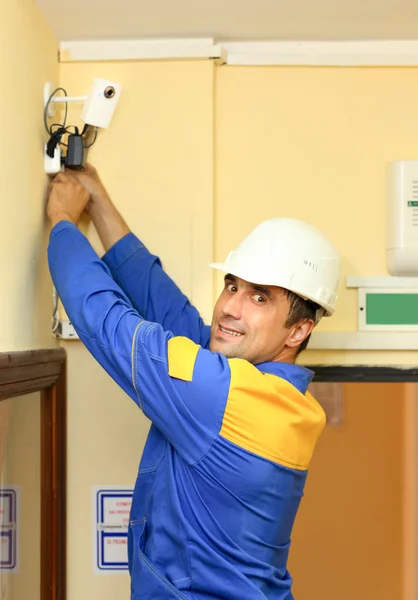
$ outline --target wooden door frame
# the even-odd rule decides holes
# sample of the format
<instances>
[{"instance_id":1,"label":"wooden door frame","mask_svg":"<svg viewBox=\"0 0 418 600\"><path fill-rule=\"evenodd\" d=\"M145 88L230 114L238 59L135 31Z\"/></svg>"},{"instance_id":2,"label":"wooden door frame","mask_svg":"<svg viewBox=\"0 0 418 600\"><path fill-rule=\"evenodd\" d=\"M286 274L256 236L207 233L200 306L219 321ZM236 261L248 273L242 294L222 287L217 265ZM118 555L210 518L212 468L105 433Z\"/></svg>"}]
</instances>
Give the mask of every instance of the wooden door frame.
<instances>
[{"instance_id":1,"label":"wooden door frame","mask_svg":"<svg viewBox=\"0 0 418 600\"><path fill-rule=\"evenodd\" d=\"M40 596L42 600L65 600L66 596L66 423L66 351L62 348L54 348L25 351L0 352L0 401L10 398L40 392L41 396L41 543L40 551L41 565L41 583Z\"/></svg>"}]
</instances>

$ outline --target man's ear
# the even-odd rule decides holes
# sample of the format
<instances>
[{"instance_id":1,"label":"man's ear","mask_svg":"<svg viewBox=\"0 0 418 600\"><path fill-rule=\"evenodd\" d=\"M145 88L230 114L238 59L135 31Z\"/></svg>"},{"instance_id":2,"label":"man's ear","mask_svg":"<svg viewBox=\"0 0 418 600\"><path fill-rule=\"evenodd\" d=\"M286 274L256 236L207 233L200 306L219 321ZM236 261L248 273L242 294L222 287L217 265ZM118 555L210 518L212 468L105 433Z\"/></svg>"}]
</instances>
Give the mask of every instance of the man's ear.
<instances>
[{"instance_id":1,"label":"man's ear","mask_svg":"<svg viewBox=\"0 0 418 600\"><path fill-rule=\"evenodd\" d=\"M291 348L297 347L301 345L306 338L311 334L315 324L312 319L306 319L291 327L286 341L286 345Z\"/></svg>"}]
</instances>

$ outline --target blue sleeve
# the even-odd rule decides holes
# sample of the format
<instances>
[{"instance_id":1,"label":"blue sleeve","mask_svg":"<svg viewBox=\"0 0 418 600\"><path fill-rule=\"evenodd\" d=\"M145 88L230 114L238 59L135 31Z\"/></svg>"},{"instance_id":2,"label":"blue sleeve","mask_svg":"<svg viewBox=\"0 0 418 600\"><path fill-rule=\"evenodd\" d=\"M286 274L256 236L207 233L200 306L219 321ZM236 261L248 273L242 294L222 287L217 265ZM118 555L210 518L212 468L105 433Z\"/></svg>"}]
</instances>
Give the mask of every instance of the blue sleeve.
<instances>
[{"instance_id":1,"label":"blue sleeve","mask_svg":"<svg viewBox=\"0 0 418 600\"><path fill-rule=\"evenodd\" d=\"M130 233L117 242L102 258L105 263L109 268L114 279L124 291L133 305L147 320L160 323L164 329L172 331L176 335L186 336L203 347L208 347L210 334L210 326L205 326L196 308L192 306L187 298L163 269L159 258L151 254L135 235Z\"/></svg>"},{"instance_id":2,"label":"blue sleeve","mask_svg":"<svg viewBox=\"0 0 418 600\"><path fill-rule=\"evenodd\" d=\"M203 349L188 338L174 336L171 332L164 331L161 325L145 320L132 306L128 298L112 278L108 268L94 251L88 241L75 226L64 221L54 227L51 233L48 251L49 266L54 284L68 314L80 338L91 353L107 372L141 408L144 412L188 462L194 463L207 453L214 442L221 428L230 385L230 367L226 358Z\"/></svg>"}]
</instances>

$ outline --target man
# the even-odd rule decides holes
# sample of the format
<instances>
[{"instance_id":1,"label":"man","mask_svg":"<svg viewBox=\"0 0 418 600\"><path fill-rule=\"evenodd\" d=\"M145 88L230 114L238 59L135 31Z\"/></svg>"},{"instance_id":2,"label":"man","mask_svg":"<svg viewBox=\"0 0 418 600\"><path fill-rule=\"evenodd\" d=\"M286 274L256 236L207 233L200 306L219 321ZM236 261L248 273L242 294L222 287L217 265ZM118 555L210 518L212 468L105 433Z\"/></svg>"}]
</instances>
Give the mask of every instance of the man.
<instances>
[{"instance_id":1,"label":"man","mask_svg":"<svg viewBox=\"0 0 418 600\"><path fill-rule=\"evenodd\" d=\"M340 257L321 233L304 223L286 219L271 219L254 230L223 264L212 265L225 273L225 286L215 306L211 328L204 325L197 311L164 272L160 263L131 232L111 202L96 173L90 166L85 172L58 174L51 186L47 211L52 224L48 257L53 281L71 320L85 346L151 420L152 425L142 457L132 505L128 542L132 600L164 599L219 600L292 599L291 578L286 568L292 527L303 492L309 461L326 420L321 408L306 390L314 374L295 363L296 355L306 347L312 329L322 316L333 314L340 269ZM86 205L107 252L101 261L76 225Z\"/></svg>"}]
</instances>

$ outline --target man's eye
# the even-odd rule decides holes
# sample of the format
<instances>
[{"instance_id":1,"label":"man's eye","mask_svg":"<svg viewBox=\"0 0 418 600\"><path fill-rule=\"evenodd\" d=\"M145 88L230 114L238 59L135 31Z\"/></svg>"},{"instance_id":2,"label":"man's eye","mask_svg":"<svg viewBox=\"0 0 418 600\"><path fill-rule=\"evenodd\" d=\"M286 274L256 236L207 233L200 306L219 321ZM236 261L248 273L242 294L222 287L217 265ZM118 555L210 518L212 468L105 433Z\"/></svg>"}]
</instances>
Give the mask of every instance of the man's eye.
<instances>
[{"instance_id":1,"label":"man's eye","mask_svg":"<svg viewBox=\"0 0 418 600\"><path fill-rule=\"evenodd\" d=\"M253 297L254 300L258 303L263 303L265 302L265 298L260 294L255 294Z\"/></svg>"},{"instance_id":2,"label":"man's eye","mask_svg":"<svg viewBox=\"0 0 418 600\"><path fill-rule=\"evenodd\" d=\"M226 289L231 292L235 292L237 291L237 287L236 284L231 283L229 284L228 284Z\"/></svg>"}]
</instances>

